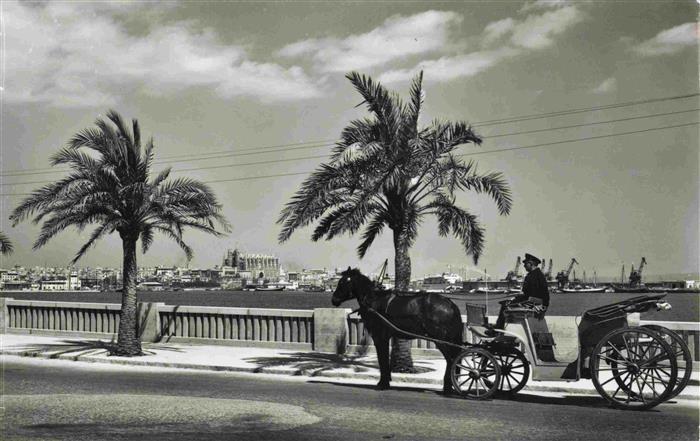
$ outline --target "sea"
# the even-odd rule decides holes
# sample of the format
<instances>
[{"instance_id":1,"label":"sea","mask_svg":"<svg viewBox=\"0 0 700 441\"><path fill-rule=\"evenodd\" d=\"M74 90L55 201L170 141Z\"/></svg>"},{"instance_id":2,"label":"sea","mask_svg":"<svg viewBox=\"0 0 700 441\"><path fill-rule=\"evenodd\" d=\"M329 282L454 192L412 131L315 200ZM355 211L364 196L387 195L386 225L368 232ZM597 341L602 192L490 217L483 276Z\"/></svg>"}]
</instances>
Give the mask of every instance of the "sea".
<instances>
[{"instance_id":1,"label":"sea","mask_svg":"<svg viewBox=\"0 0 700 441\"><path fill-rule=\"evenodd\" d=\"M159 291L137 292L139 302L161 302L171 305L290 309L306 310L318 308L332 308L331 299L332 293L325 292L277 291L197 291ZM564 294L552 293L548 315L564 315L577 316L589 309L639 296L644 294L612 293L598 293ZM700 322L700 296L696 293L668 293L664 300L671 304L672 309L664 311L650 311L642 314L642 320ZM91 302L120 304L122 295L117 292L62 292L0 291L0 296L24 300L39 300L63 302ZM511 296L500 294L472 294L452 293L443 295L451 299L464 314L466 303L487 305L487 315L497 315L500 307L498 302ZM357 308L357 303L353 300L341 305L347 308Z\"/></svg>"}]
</instances>

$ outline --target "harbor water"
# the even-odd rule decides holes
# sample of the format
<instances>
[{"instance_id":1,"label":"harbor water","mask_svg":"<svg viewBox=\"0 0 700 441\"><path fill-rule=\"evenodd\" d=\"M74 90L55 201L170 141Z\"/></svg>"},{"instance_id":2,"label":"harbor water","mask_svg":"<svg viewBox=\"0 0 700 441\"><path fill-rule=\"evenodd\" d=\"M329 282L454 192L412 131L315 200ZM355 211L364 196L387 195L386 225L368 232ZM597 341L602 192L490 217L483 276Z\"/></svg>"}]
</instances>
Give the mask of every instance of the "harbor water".
<instances>
[{"instance_id":1,"label":"harbor water","mask_svg":"<svg viewBox=\"0 0 700 441\"><path fill-rule=\"evenodd\" d=\"M161 302L171 305L183 305L258 308L297 309L331 308L331 293L326 292L277 291L273 292L255 291L203 291L161 291L139 292L138 299L142 302ZM639 296L645 294L612 293L558 294L554 293L551 297L548 315L581 315L585 310ZM668 293L665 300L672 305L672 309L667 311L652 311L643 314L642 319L654 320L700 322L700 296L696 293ZM117 292L64 292L0 291L0 297L10 297L15 299L32 300L113 303L121 303L121 294ZM499 310L499 301L511 296L502 294L461 294L442 294L449 298L464 312L466 303L487 305L488 315L497 315ZM357 304L353 301L342 305L347 308L356 308Z\"/></svg>"}]
</instances>

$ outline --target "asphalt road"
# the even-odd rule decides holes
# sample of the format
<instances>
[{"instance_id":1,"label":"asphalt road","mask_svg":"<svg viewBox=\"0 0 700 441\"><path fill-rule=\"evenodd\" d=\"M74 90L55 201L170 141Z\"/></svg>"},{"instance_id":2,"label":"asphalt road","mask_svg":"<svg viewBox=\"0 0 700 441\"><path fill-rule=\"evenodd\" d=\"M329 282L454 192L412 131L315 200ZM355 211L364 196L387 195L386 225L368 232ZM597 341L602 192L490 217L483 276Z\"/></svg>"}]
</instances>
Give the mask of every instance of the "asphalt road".
<instances>
[{"instance_id":1,"label":"asphalt road","mask_svg":"<svg viewBox=\"0 0 700 441\"><path fill-rule=\"evenodd\" d=\"M382 392L373 390L370 385L330 383L299 378L270 377L258 374L239 374L99 365L66 361L29 359L9 356L4 359L3 384L3 440L258 440L429 440L448 439L471 440L584 440L604 439L625 440L698 440L699 413L696 402L668 403L646 412L622 411L609 408L601 398L593 396L537 395L522 394L515 400L498 399L480 402L444 397L436 391L411 388L398 388Z\"/></svg>"}]
</instances>

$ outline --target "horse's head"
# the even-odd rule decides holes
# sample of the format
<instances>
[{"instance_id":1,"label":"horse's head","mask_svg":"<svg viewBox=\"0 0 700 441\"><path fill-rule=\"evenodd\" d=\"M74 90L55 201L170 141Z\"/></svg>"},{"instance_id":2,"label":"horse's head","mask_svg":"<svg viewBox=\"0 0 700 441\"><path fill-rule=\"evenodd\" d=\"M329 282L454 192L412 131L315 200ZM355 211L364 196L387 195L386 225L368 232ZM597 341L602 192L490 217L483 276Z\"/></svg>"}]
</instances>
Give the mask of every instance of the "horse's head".
<instances>
[{"instance_id":1,"label":"horse's head","mask_svg":"<svg viewBox=\"0 0 700 441\"><path fill-rule=\"evenodd\" d=\"M334 292L331 300L333 305L337 307L344 302L353 298L358 298L359 293L358 288L365 285L362 280L365 279L370 280L362 275L358 269L351 269L349 266L348 269L341 273L341 277Z\"/></svg>"}]
</instances>

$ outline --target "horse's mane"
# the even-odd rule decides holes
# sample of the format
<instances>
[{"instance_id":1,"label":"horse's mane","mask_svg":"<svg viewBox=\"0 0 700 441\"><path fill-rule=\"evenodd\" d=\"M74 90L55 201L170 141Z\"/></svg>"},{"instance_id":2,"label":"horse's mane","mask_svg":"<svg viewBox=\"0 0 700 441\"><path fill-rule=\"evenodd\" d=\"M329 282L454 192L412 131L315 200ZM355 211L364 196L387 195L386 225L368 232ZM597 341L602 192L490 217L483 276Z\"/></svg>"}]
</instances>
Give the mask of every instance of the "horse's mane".
<instances>
[{"instance_id":1,"label":"horse's mane","mask_svg":"<svg viewBox=\"0 0 700 441\"><path fill-rule=\"evenodd\" d=\"M368 277L361 273L358 268L349 269L341 273L341 276L346 277L351 277L355 279L359 284L362 292L374 298L379 297L385 296L390 294L394 291L385 289L381 286L378 286Z\"/></svg>"}]
</instances>

